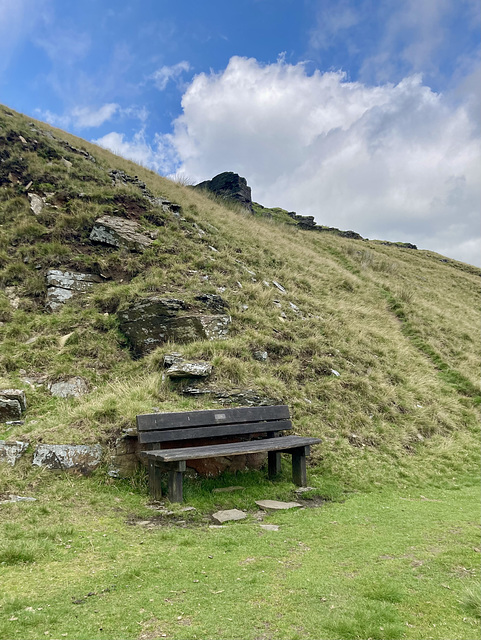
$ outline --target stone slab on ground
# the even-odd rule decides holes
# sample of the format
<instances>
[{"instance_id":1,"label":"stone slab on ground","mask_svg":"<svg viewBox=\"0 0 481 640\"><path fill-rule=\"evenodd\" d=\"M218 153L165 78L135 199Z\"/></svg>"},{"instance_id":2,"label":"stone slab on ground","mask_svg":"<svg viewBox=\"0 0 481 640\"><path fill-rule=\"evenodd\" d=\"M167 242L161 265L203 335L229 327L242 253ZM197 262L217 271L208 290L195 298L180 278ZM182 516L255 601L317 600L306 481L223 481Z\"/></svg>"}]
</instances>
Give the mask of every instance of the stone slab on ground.
<instances>
[{"instance_id":1,"label":"stone slab on ground","mask_svg":"<svg viewBox=\"0 0 481 640\"><path fill-rule=\"evenodd\" d=\"M36 498L31 497L27 497L14 495L10 495L8 500L0 500L0 504L14 503L19 502L31 502L36 501Z\"/></svg>"},{"instance_id":2,"label":"stone slab on ground","mask_svg":"<svg viewBox=\"0 0 481 640\"><path fill-rule=\"evenodd\" d=\"M227 510L219 511L213 514L212 517L217 523L221 524L228 521L235 521L244 519L248 516L246 513L240 510L236 509Z\"/></svg>"},{"instance_id":3,"label":"stone slab on ground","mask_svg":"<svg viewBox=\"0 0 481 640\"><path fill-rule=\"evenodd\" d=\"M64 381L60 381L56 383L49 385L49 389L52 395L56 397L66 398L71 397L78 397L87 393L88 391L88 387L85 380L79 377L74 377Z\"/></svg>"},{"instance_id":4,"label":"stone slab on ground","mask_svg":"<svg viewBox=\"0 0 481 640\"><path fill-rule=\"evenodd\" d=\"M9 442L0 440L0 462L4 462L11 465L11 466L15 466L16 462L20 459L23 454L28 447L29 443L28 442L18 441Z\"/></svg>"},{"instance_id":5,"label":"stone slab on ground","mask_svg":"<svg viewBox=\"0 0 481 640\"><path fill-rule=\"evenodd\" d=\"M41 444L36 447L32 464L36 466L44 467L51 470L76 470L84 474L88 474L100 465L102 459L103 449L101 445L61 445Z\"/></svg>"},{"instance_id":6,"label":"stone slab on ground","mask_svg":"<svg viewBox=\"0 0 481 640\"><path fill-rule=\"evenodd\" d=\"M45 206L46 202L45 198L33 193L28 193L28 198L30 202L30 209L35 216L39 216Z\"/></svg>"},{"instance_id":7,"label":"stone slab on ground","mask_svg":"<svg viewBox=\"0 0 481 640\"><path fill-rule=\"evenodd\" d=\"M268 510L283 510L295 508L302 507L302 504L295 502L285 502L266 499L267 500L262 500L256 501L256 504L263 509Z\"/></svg>"},{"instance_id":8,"label":"stone slab on ground","mask_svg":"<svg viewBox=\"0 0 481 640\"><path fill-rule=\"evenodd\" d=\"M260 528L267 531L279 531L279 525L271 524L262 524L261 523Z\"/></svg>"}]
</instances>

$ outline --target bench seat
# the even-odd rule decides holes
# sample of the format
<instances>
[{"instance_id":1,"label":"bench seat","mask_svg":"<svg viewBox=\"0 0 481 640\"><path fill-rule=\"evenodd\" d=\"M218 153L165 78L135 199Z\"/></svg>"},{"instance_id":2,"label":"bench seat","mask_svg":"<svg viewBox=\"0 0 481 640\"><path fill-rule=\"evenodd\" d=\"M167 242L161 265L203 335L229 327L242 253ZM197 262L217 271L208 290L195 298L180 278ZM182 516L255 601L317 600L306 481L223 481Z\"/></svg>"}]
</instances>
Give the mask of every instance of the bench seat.
<instances>
[{"instance_id":1,"label":"bench seat","mask_svg":"<svg viewBox=\"0 0 481 640\"><path fill-rule=\"evenodd\" d=\"M149 466L149 488L154 500L161 497L161 476L167 470L169 474L168 495L171 502L183 502L183 477L187 461L266 452L268 456L268 474L271 478L281 472L281 453L289 453L292 457L292 473L294 483L300 486L306 486L306 458L310 452L310 445L319 443L321 439L294 435L279 435L292 429L288 407L284 405L263 407L245 407L230 409L137 415L137 425L140 442L153 448L142 452L142 456L147 458ZM219 442L219 438L234 440L229 442ZM196 441L197 446L189 446L189 441Z\"/></svg>"}]
</instances>

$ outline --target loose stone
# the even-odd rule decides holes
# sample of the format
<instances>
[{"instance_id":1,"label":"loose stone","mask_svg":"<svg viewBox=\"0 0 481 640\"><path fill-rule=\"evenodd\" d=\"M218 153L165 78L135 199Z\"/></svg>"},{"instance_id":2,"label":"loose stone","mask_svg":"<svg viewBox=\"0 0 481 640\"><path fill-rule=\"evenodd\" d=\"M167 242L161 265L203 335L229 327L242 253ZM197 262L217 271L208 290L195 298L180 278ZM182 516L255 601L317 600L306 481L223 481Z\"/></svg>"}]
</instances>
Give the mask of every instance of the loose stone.
<instances>
[{"instance_id":1,"label":"loose stone","mask_svg":"<svg viewBox=\"0 0 481 640\"><path fill-rule=\"evenodd\" d=\"M236 521L244 519L248 516L246 513L237 509L227 510L219 511L213 514L212 517L217 523L221 524L228 521Z\"/></svg>"},{"instance_id":2,"label":"loose stone","mask_svg":"<svg viewBox=\"0 0 481 640\"><path fill-rule=\"evenodd\" d=\"M268 510L283 510L290 509L303 506L297 502L286 502L271 500L266 500L262 500L256 501L256 504L263 509Z\"/></svg>"}]
</instances>

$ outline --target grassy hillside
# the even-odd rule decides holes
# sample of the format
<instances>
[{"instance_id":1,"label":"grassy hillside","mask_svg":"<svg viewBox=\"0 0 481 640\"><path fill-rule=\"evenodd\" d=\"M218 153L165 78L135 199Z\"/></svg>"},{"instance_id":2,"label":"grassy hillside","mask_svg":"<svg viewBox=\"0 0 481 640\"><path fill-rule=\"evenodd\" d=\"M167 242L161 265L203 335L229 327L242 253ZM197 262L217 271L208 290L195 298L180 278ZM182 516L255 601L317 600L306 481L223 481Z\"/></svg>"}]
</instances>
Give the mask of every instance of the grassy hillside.
<instances>
[{"instance_id":1,"label":"grassy hillside","mask_svg":"<svg viewBox=\"0 0 481 640\"><path fill-rule=\"evenodd\" d=\"M454 483L475 470L478 457L479 352L479 269L432 253L300 229L282 221L282 216L265 219L209 198L206 194L177 184L91 144L0 107L0 387L26 389L28 406L24 425L0 426L0 438L61 443L110 442L122 427L133 426L136 414L158 409L169 411L219 406L211 399L184 397L162 374L163 355L173 351L214 364L211 388L249 390L290 406L297 434L321 436L323 443L312 451L312 476L335 477L346 487L361 488L390 483L404 486L413 482ZM117 311L133 301L153 293L190 301L199 293L220 294L230 304L231 330L227 340L165 345L142 359L134 359L119 328ZM157 238L144 253L135 253L94 244L88 239L96 217L107 214L137 221ZM47 269L87 270L103 280L90 293L69 302L53 314L45 310ZM182 205L180 218L150 202L136 185L115 186L108 171L116 168L142 180L153 195ZM90 392L81 398L66 400L51 397L47 384L76 374L88 381ZM31 210L27 192L46 197L46 205L37 216ZM267 362L258 362L253 355L257 349L268 352ZM25 377L39 382L35 387L24 382ZM284 294L272 282L281 283Z\"/></svg>"}]
</instances>

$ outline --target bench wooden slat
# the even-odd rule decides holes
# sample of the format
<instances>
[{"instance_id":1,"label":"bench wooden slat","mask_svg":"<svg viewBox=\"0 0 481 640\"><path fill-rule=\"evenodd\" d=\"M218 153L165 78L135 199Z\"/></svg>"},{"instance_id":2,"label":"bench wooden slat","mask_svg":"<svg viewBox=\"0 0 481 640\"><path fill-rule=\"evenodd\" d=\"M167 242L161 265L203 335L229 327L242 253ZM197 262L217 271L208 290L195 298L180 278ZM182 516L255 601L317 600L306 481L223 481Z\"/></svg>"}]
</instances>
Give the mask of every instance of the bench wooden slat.
<instances>
[{"instance_id":1,"label":"bench wooden slat","mask_svg":"<svg viewBox=\"0 0 481 640\"><path fill-rule=\"evenodd\" d=\"M285 436L281 437L235 443L202 446L150 451L141 452L148 459L166 462L171 462L183 460L197 459L262 452L267 451L288 451L295 448L307 446L319 443L321 439L299 436Z\"/></svg>"},{"instance_id":2,"label":"bench wooden slat","mask_svg":"<svg viewBox=\"0 0 481 640\"><path fill-rule=\"evenodd\" d=\"M285 431L293 428L290 420L277 420L265 422L246 423L231 425L199 426L192 428L182 428L169 430L151 431L143 431L139 432L139 443L165 442L192 439L199 439L211 437L229 436L233 436L252 433L262 433L274 431Z\"/></svg>"},{"instance_id":3,"label":"bench wooden slat","mask_svg":"<svg viewBox=\"0 0 481 640\"><path fill-rule=\"evenodd\" d=\"M266 420L276 420L289 419L289 409L285 404L276 406L246 407L237 408L177 413L167 413L145 414L137 416L137 427L139 432L154 430L168 430L185 427L208 426L219 424L240 423L251 423Z\"/></svg>"}]
</instances>

